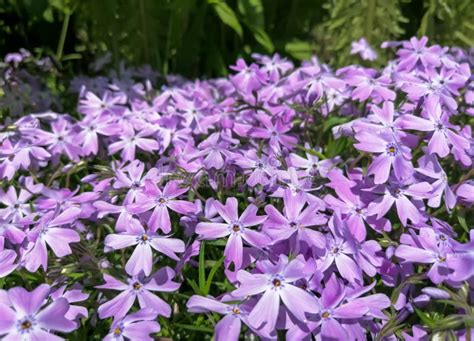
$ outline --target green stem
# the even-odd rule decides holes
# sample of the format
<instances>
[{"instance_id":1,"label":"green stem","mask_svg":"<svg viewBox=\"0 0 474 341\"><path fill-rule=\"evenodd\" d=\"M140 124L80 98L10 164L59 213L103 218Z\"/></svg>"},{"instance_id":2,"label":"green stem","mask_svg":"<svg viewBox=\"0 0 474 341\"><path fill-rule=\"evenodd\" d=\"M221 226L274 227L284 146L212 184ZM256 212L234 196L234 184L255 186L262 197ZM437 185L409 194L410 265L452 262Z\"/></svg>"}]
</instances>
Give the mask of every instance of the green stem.
<instances>
[{"instance_id":1,"label":"green stem","mask_svg":"<svg viewBox=\"0 0 474 341\"><path fill-rule=\"evenodd\" d=\"M70 17L70 13L68 12L69 13L65 13L65 17L63 23L57 49L56 56L57 61L60 63L62 58L65 41L69 24Z\"/></svg>"}]
</instances>

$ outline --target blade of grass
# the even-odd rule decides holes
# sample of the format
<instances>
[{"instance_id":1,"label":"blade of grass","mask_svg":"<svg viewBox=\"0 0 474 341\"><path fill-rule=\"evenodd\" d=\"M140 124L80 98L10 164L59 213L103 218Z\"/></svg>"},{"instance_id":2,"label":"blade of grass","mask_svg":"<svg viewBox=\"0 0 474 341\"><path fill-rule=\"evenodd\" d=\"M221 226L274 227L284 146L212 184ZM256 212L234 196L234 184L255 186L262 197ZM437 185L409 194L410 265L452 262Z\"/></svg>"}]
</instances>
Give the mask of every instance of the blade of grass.
<instances>
[{"instance_id":1,"label":"blade of grass","mask_svg":"<svg viewBox=\"0 0 474 341\"><path fill-rule=\"evenodd\" d=\"M220 267L222 264L224 260L224 256L217 261L216 262L211 269L208 276L204 290L204 294L207 295L209 294L212 281L217 271Z\"/></svg>"},{"instance_id":2,"label":"blade of grass","mask_svg":"<svg viewBox=\"0 0 474 341\"><path fill-rule=\"evenodd\" d=\"M206 292L205 291L206 283L205 262L205 242L203 241L200 246L199 261L199 288L202 293Z\"/></svg>"}]
</instances>

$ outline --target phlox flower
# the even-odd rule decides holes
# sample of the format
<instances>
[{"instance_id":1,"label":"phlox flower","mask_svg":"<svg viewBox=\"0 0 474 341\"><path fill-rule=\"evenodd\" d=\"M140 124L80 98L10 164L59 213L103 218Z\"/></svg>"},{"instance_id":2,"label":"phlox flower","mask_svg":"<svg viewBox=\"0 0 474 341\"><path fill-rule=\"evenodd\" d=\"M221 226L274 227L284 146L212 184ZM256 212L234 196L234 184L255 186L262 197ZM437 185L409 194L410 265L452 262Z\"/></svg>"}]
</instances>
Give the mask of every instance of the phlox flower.
<instances>
[{"instance_id":1,"label":"phlox flower","mask_svg":"<svg viewBox=\"0 0 474 341\"><path fill-rule=\"evenodd\" d=\"M138 220L134 219L129 222L127 230L118 234L111 234L107 235L104 242L105 246L113 250L122 249L126 247L136 245L134 250L127 262L125 268L129 274L136 275L143 271L146 276L151 273L153 265L153 249L175 260L180 260L176 253L182 253L185 249L185 245L182 240L159 235L151 230L146 230Z\"/></svg>"},{"instance_id":2,"label":"phlox flower","mask_svg":"<svg viewBox=\"0 0 474 341\"><path fill-rule=\"evenodd\" d=\"M365 332L360 323L361 319L365 317L385 319L386 317L381 310L390 306L390 301L386 295L378 294L363 297L359 297L375 285L354 289L346 288L333 273L326 283L325 287L322 291L322 295L318 302L319 308L319 315L316 321L310 321L305 324L296 324L287 332L287 340L300 340L311 333L323 340L356 340L365 338Z\"/></svg>"},{"instance_id":3,"label":"phlox flower","mask_svg":"<svg viewBox=\"0 0 474 341\"><path fill-rule=\"evenodd\" d=\"M120 136L120 141L115 142L109 145L108 148L110 154L113 154L121 150L121 156L122 160L127 161L132 161L135 159L136 149L138 147L143 150L148 152L152 152L159 149L159 144L154 138L148 138L156 132L152 129L144 129L136 133L134 129L130 126L126 124L123 125L123 130Z\"/></svg>"},{"instance_id":4,"label":"phlox flower","mask_svg":"<svg viewBox=\"0 0 474 341\"><path fill-rule=\"evenodd\" d=\"M6 291L6 301L0 301L0 308L1 321L0 326L0 336L2 336L2 340L12 341L23 340L21 341L46 340L64 340L60 337L51 333L53 332L70 332L78 327L76 323L66 318L65 315L69 308L69 302L64 298L60 298L49 304L45 304L50 291L49 285L42 284L30 292L20 287L15 287Z\"/></svg>"},{"instance_id":5,"label":"phlox flower","mask_svg":"<svg viewBox=\"0 0 474 341\"><path fill-rule=\"evenodd\" d=\"M424 36L420 39L415 38L417 37L412 37L409 41L403 42L403 47L397 51L399 57L398 68L400 70L411 71L419 62L426 68L440 65L440 61L438 53L439 51L439 46L435 45L436 46L427 47L428 38Z\"/></svg>"},{"instance_id":6,"label":"phlox flower","mask_svg":"<svg viewBox=\"0 0 474 341\"><path fill-rule=\"evenodd\" d=\"M435 153L440 157L445 158L450 152L450 147L463 151L469 149L470 145L468 140L455 132L457 128L453 125L449 123L449 117L443 112L439 102L434 99L428 99L425 106L427 118L424 118L412 115L404 115L403 120L401 124L404 129L411 129L420 131L433 132L428 143L428 152L431 154Z\"/></svg>"},{"instance_id":7,"label":"phlox flower","mask_svg":"<svg viewBox=\"0 0 474 341\"><path fill-rule=\"evenodd\" d=\"M225 261L227 265L234 263L236 269L240 269L242 265L243 255L243 241L252 246L258 248L262 248L270 243L270 239L265 234L253 230L248 227L250 227L262 224L267 218L267 216L258 216L257 213L258 208L254 205L249 205L239 217L238 212L238 202L236 198L232 197L227 199L225 206L215 200L214 204L215 208L224 221L223 223L211 222L201 222L196 227L196 233L200 235L202 239L211 240L221 238L228 236L227 244L224 251Z\"/></svg>"},{"instance_id":8,"label":"phlox flower","mask_svg":"<svg viewBox=\"0 0 474 341\"><path fill-rule=\"evenodd\" d=\"M214 336L216 341L238 341L240 335L242 323L253 329L248 318L248 315L251 310L252 306L249 302L241 303L234 303L237 299L229 295L227 295L218 300L212 297L206 297L194 295L188 300L186 305L189 311L194 313L215 312L222 315L226 315L215 325L215 334Z\"/></svg>"},{"instance_id":9,"label":"phlox flower","mask_svg":"<svg viewBox=\"0 0 474 341\"><path fill-rule=\"evenodd\" d=\"M352 42L351 45L351 49L350 53L353 54L359 54L363 60L368 60L372 61L376 59L377 59L378 56L376 52L368 43L365 38L362 38L357 41Z\"/></svg>"},{"instance_id":10,"label":"phlox flower","mask_svg":"<svg viewBox=\"0 0 474 341\"><path fill-rule=\"evenodd\" d=\"M62 257L72 253L69 243L80 242L80 235L74 229L63 227L63 225L68 225L75 221L82 210L76 207L71 207L58 214L56 211L51 211L42 216L34 228L27 235L29 242L25 255L24 254L25 267L28 271L33 272L37 271L40 266L47 271L48 261L47 245L51 248L54 254L58 257Z\"/></svg>"},{"instance_id":11,"label":"phlox flower","mask_svg":"<svg viewBox=\"0 0 474 341\"><path fill-rule=\"evenodd\" d=\"M305 243L310 246L321 248L325 248L325 239L322 233L309 227L320 225L324 225L327 221L326 217L318 212L317 205L309 204L305 209L306 203L304 196L300 193L293 195L290 191L286 191L283 198L284 202L284 214L280 213L273 205L266 205L265 210L268 216L268 220L264 224L264 231L272 238L274 242L290 240L291 250L297 253L300 249L300 243Z\"/></svg>"},{"instance_id":12,"label":"phlox flower","mask_svg":"<svg viewBox=\"0 0 474 341\"><path fill-rule=\"evenodd\" d=\"M172 280L176 274L170 267L163 267L147 279L142 275L129 277L126 284L109 275L104 274L104 279L106 283L95 287L101 289L107 289L121 291L117 296L99 306L98 311L99 317L103 319L112 316L116 319L120 319L125 316L137 300L141 309L149 308L159 315L167 317L171 316L171 307L162 299L151 291L166 292L171 292L175 291L179 288L180 284Z\"/></svg>"},{"instance_id":13,"label":"phlox flower","mask_svg":"<svg viewBox=\"0 0 474 341\"><path fill-rule=\"evenodd\" d=\"M414 172L410 159L412 158L410 149L395 139L392 134L382 133L378 135L364 131L360 131L355 136L358 142L354 146L358 149L364 151L378 154L373 160L368 169L368 175L374 175L374 182L377 184L382 184L386 182L390 175L390 171L393 169L394 174L397 179L402 180L409 178Z\"/></svg>"},{"instance_id":14,"label":"phlox flower","mask_svg":"<svg viewBox=\"0 0 474 341\"><path fill-rule=\"evenodd\" d=\"M149 335L160 331L160 326L156 320L157 313L152 308L145 308L128 315L121 319L115 319L111 326L109 333L104 337L103 341L114 341L135 340L152 341L155 339Z\"/></svg>"},{"instance_id":15,"label":"phlox flower","mask_svg":"<svg viewBox=\"0 0 474 341\"><path fill-rule=\"evenodd\" d=\"M276 324L280 309L280 303L281 301L289 312L300 321L307 321L307 314L315 314L319 312L319 306L316 297L304 290L294 285L293 283L309 275L305 266L305 262L299 257L290 261L286 256L280 255L278 261L275 265L270 261L262 261L260 264L263 273L252 273L242 270L237 273L237 279L240 284L238 288L232 292L232 295L241 297L248 296L262 295L249 314L248 319L252 327L258 330L262 328L266 330L273 331Z\"/></svg>"},{"instance_id":16,"label":"phlox flower","mask_svg":"<svg viewBox=\"0 0 474 341\"><path fill-rule=\"evenodd\" d=\"M193 213L195 209L195 205L190 202L176 199L188 191L190 189L186 187L181 187L182 182L173 180L166 183L162 191L156 183L150 180L146 180L143 192L143 195L137 197L136 203L128 205L129 213L138 214L154 209L148 220L148 226L154 233L157 229L161 229L165 233L169 233L171 230L171 222L168 209L181 214Z\"/></svg>"},{"instance_id":17,"label":"phlox flower","mask_svg":"<svg viewBox=\"0 0 474 341\"><path fill-rule=\"evenodd\" d=\"M446 245L438 243L435 232L429 228L421 228L419 234L420 235L404 235L401 239L402 245L398 246L395 252L395 256L406 262L428 264L433 264L427 274L433 283L438 284L444 281L447 277L449 273L448 266L446 262L447 258L447 254L451 252L450 248L446 247Z\"/></svg>"},{"instance_id":18,"label":"phlox flower","mask_svg":"<svg viewBox=\"0 0 474 341\"><path fill-rule=\"evenodd\" d=\"M402 183L393 181L387 185L381 185L377 186L372 189L373 193L381 194L382 196L371 202L368 208L368 213L375 215L379 218L383 217L390 209L395 204L398 216L403 225L406 226L408 218L414 225L426 220L421 209L425 207L421 199L431 197L432 189L431 185L426 182L414 182L413 180L406 183Z\"/></svg>"},{"instance_id":19,"label":"phlox flower","mask_svg":"<svg viewBox=\"0 0 474 341\"><path fill-rule=\"evenodd\" d=\"M0 190L0 202L7 207L3 208L0 208L0 215L1 219L11 222L16 222L27 215L31 213L31 210L28 201L33 195L25 189L20 189L18 194L13 186L8 188L6 192Z\"/></svg>"}]
</instances>

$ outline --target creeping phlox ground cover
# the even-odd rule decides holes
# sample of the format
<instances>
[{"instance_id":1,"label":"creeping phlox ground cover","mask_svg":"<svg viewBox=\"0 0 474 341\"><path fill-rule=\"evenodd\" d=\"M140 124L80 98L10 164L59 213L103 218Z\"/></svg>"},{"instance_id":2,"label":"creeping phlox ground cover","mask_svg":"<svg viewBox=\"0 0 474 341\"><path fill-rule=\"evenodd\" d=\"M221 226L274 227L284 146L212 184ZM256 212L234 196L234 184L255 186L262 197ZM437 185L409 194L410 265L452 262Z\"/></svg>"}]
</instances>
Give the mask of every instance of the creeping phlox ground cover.
<instances>
[{"instance_id":1,"label":"creeping phlox ground cover","mask_svg":"<svg viewBox=\"0 0 474 341\"><path fill-rule=\"evenodd\" d=\"M298 66L283 58L255 55L253 63L238 60L229 78L190 81L174 76L158 91L150 81L136 82L111 77L77 78L72 84L81 84L77 110L68 114L48 111L23 114L2 126L0 153L1 201L0 258L0 336L5 340L49 340L68 339L145 340L154 338L235 340L253 335L265 340L284 338L291 340L426 340L434 335L443 339L471 340L473 323L474 230L469 227L474 199L472 131L474 94L471 70L474 60L468 51L429 46L425 37L402 42L387 42L382 46L393 50L393 59L381 67L374 52L364 39L353 44L353 53L361 54L363 66L353 65L334 70L314 58ZM18 85L24 54L7 55L10 88ZM5 88L4 97L13 89Z\"/></svg>"}]
</instances>

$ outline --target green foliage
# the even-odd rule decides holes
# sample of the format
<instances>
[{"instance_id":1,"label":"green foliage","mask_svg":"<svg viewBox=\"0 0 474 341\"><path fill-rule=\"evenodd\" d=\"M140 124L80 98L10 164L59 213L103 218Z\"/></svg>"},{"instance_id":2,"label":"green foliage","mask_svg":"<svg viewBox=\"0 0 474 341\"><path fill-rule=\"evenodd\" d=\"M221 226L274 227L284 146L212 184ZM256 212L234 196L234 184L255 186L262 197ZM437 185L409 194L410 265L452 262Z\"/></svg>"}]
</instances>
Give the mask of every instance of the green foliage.
<instances>
[{"instance_id":1,"label":"green foliage","mask_svg":"<svg viewBox=\"0 0 474 341\"><path fill-rule=\"evenodd\" d=\"M350 43L364 36L377 49L382 41L405 39L414 35L427 35L436 43L465 47L474 46L474 1L467 0L291 0L80 0L0 0L0 45L2 54L17 50L21 47L55 57L59 64L66 68L65 62L75 68L84 69L90 62L106 52L111 52L115 68L122 59L134 64L148 64L164 73L178 73L189 77L225 75L229 65L239 57L249 58L252 52L269 53L277 52L296 60L308 59L312 54L317 54L319 58L336 66L355 61L360 62L357 56L349 56ZM382 63L385 58L384 51L380 51Z\"/></svg>"},{"instance_id":2,"label":"green foliage","mask_svg":"<svg viewBox=\"0 0 474 341\"><path fill-rule=\"evenodd\" d=\"M330 59L339 64L347 61L347 57L349 53L351 42L364 36L374 47L378 47L385 40L392 40L400 37L406 32L401 26L408 21L402 14L400 8L400 2L396 1L376 0L347 0L343 1L334 0L326 2L323 6L329 13L329 17L315 28L315 33L317 41L325 42L323 51L325 59Z\"/></svg>"},{"instance_id":3,"label":"green foliage","mask_svg":"<svg viewBox=\"0 0 474 341\"><path fill-rule=\"evenodd\" d=\"M430 0L425 3L426 11L422 19L418 33L420 35L428 35L433 37L450 45L459 45L474 46L474 17L473 2L470 0Z\"/></svg>"}]
</instances>

